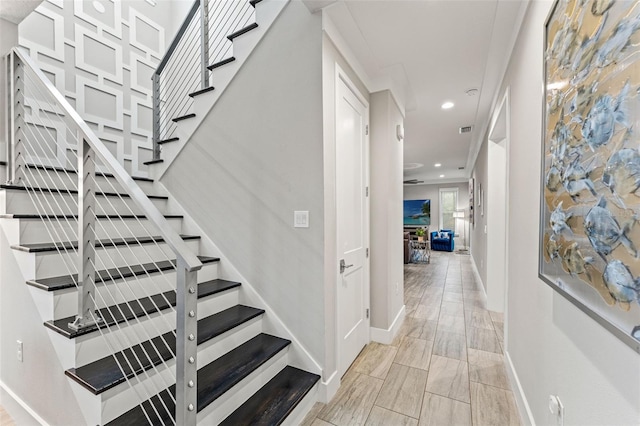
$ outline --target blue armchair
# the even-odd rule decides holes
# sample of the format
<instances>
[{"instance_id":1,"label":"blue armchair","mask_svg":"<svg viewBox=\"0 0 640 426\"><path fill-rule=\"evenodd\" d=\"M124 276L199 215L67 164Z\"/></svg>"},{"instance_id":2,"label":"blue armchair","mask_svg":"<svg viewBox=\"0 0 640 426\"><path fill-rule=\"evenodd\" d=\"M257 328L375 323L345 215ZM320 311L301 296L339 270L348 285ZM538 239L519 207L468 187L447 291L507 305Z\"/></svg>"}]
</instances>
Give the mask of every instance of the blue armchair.
<instances>
[{"instance_id":1,"label":"blue armchair","mask_svg":"<svg viewBox=\"0 0 640 426\"><path fill-rule=\"evenodd\" d=\"M440 232L435 231L431 233L431 249L435 251L445 251L452 252L454 249L454 240L453 236L454 234L452 230L443 229L439 231Z\"/></svg>"}]
</instances>

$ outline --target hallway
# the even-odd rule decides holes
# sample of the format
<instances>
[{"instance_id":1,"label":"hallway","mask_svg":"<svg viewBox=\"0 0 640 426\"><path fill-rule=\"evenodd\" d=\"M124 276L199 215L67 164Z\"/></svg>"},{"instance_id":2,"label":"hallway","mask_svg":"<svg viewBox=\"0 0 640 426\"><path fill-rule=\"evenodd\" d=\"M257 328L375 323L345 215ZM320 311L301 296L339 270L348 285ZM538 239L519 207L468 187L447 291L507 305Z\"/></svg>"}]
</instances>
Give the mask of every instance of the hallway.
<instances>
[{"instance_id":1,"label":"hallway","mask_svg":"<svg viewBox=\"0 0 640 426\"><path fill-rule=\"evenodd\" d=\"M473 273L470 256L434 251L431 263L404 265L406 320L391 346L373 342L364 349L344 377L339 391L328 405L317 403L303 424L307 426L378 425L382 426L419 425L520 425L519 417L506 372L502 353L504 328L503 315L486 310L485 297Z\"/></svg>"}]
</instances>

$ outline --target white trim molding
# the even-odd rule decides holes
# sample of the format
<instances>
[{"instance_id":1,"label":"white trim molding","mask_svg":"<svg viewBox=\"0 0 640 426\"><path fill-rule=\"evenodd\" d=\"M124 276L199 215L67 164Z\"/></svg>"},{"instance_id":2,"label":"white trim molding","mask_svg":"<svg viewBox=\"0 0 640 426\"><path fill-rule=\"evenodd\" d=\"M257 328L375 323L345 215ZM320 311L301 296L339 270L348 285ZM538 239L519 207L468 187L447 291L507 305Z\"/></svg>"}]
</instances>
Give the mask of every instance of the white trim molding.
<instances>
[{"instance_id":1,"label":"white trim molding","mask_svg":"<svg viewBox=\"0 0 640 426\"><path fill-rule=\"evenodd\" d=\"M394 320L391 325L388 329L383 329L372 327L370 328L371 334L371 340L379 343L386 344L391 344L398 333L400 328L404 321L406 314L406 305L403 305L397 314Z\"/></svg>"},{"instance_id":2,"label":"white trim molding","mask_svg":"<svg viewBox=\"0 0 640 426\"><path fill-rule=\"evenodd\" d=\"M516 400L516 403L522 423L527 425L534 426L536 425L534 418L520 382L509 352L506 349L504 353L505 356L507 373L514 396Z\"/></svg>"},{"instance_id":3,"label":"white trim molding","mask_svg":"<svg viewBox=\"0 0 640 426\"><path fill-rule=\"evenodd\" d=\"M18 404L30 415L40 424L43 426L49 426L49 424L33 410L30 406L26 404L24 400L22 399L9 388L4 382L0 381L0 387L6 391L16 402Z\"/></svg>"}]
</instances>

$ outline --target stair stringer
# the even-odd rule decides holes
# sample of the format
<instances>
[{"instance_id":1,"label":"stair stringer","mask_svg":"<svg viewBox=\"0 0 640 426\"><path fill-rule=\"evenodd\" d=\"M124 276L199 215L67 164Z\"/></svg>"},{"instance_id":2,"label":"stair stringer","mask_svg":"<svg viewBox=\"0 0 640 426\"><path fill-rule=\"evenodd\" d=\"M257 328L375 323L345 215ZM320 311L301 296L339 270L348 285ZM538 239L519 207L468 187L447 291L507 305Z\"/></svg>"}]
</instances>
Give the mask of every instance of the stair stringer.
<instances>
[{"instance_id":1,"label":"stair stringer","mask_svg":"<svg viewBox=\"0 0 640 426\"><path fill-rule=\"evenodd\" d=\"M176 135L180 140L163 145L161 153L162 162L149 165L149 174L157 183L184 147L222 95L255 49L284 9L290 0L263 0L256 4L255 19L258 27L233 40L233 51L234 61L212 71L212 84L215 90L199 95L194 100L192 111L197 115L193 118L176 122Z\"/></svg>"},{"instance_id":2,"label":"stair stringer","mask_svg":"<svg viewBox=\"0 0 640 426\"><path fill-rule=\"evenodd\" d=\"M243 283L240 290L240 303L266 310L263 319L263 329L265 333L272 334L290 340L289 357L290 365L322 376L323 368L314 358L306 348L281 319L274 310L255 289L255 288L222 252L210 236L206 234L185 209L176 201L174 197L170 195L168 209L184 216L183 223L183 230L188 233L195 232L201 236L201 250L221 259L218 272L220 278ZM326 388L328 383L320 382L321 388ZM321 389L319 395L327 395ZM169 193L168 188L164 189Z\"/></svg>"}]
</instances>

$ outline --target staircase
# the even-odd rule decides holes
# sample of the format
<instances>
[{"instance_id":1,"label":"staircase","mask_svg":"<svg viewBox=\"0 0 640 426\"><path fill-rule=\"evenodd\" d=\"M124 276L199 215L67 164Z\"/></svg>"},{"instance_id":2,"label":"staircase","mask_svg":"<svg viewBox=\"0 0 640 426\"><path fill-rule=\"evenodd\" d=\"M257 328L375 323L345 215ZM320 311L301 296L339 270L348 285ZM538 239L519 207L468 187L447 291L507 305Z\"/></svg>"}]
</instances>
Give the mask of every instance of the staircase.
<instances>
[{"instance_id":1,"label":"staircase","mask_svg":"<svg viewBox=\"0 0 640 426\"><path fill-rule=\"evenodd\" d=\"M306 371L292 351L292 340L274 335L273 315L266 306L252 306L242 283L223 278L219 267L226 261L220 253L215 253L186 222L185 216L170 203L170 196L161 184L150 178L130 177L25 53L15 48L8 61L13 75L10 93L11 139L6 163L0 163L0 170L7 183L0 185L0 224L39 312L31 316L40 318L62 365L59 374L67 377L87 424L130 425L198 424L253 425L297 424L315 401L319 376ZM150 164L161 165L160 146L185 144L198 119L196 112L210 109L217 98L207 76L206 87L188 91L188 101L175 109L156 112L156 119L165 121L171 112L182 114L172 118L170 126L159 123L156 134L157 156ZM63 124L77 145L77 157L62 165L47 162L47 151L55 140L40 130L34 114L28 118L24 107L26 97L42 111L50 112L45 118ZM207 68L215 70L240 64L248 55L247 51L234 51L235 56L223 57L228 51L221 51ZM227 39L234 43L260 28L260 22L244 23L239 17ZM272 23L284 4L265 0L251 0L251 8L264 4ZM190 31L187 24L175 43Z\"/></svg>"}]
</instances>

